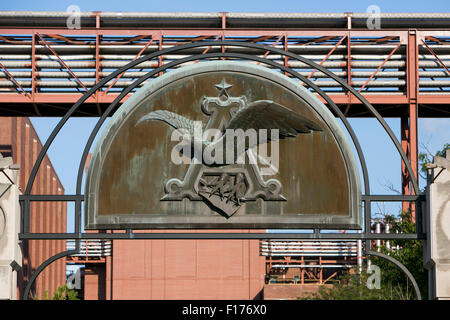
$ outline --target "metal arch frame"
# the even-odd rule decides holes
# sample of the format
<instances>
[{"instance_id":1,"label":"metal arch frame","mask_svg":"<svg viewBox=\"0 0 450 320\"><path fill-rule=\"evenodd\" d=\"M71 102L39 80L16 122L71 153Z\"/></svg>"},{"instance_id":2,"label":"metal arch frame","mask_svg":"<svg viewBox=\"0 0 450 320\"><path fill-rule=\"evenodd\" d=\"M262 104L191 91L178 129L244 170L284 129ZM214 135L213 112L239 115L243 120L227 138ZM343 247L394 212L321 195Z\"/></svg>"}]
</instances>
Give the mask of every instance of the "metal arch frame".
<instances>
[{"instance_id":1,"label":"metal arch frame","mask_svg":"<svg viewBox=\"0 0 450 320\"><path fill-rule=\"evenodd\" d=\"M297 55L283 50L263 45L233 41L206 41L186 44L164 49L135 60L116 70L96 84L81 97L67 112L53 130L39 154L31 172L24 194L19 199L23 203L22 232L19 236L21 240L42 239L75 239L75 250L64 251L51 257L42 263L31 277L25 289L23 298L27 300L32 285L42 270L53 262L61 258L78 252L80 245L80 240L92 238L101 239L269 239L359 239L363 240L384 239L424 239L420 223L416 225L416 234L374 234L370 233L371 209L371 201L407 201L414 202L423 201L417 181L410 164L396 137L382 117L370 103L358 92L346 82L319 64ZM126 229L125 233L86 234L81 232L81 204L85 197L81 193L81 185L84 165L94 139L107 117L127 94L147 79L165 70L187 62L214 58L230 58L256 61L276 68L291 75L304 83L319 94L328 104L343 122L349 134L356 149L363 174L364 188L365 194L361 197L364 204L364 232L349 234L321 234L319 229L314 229L313 233L166 233L133 233L131 229ZM289 58L303 62L309 66L322 72L337 82L344 88L355 96L375 117L385 130L397 149L412 179L412 183L416 196L371 195L367 168L362 150L357 138L347 118L327 94L305 77L288 67L267 59L247 54L218 52L192 55L171 62L153 70L135 81L129 86L123 89L119 96L109 105L96 124L85 146L80 163L77 178L76 195L31 195L31 189L40 166L51 144L63 126L78 108L93 94L111 80L125 71L145 61L176 51L203 46L220 47L230 46L250 48L273 52ZM75 201L75 233L30 233L29 227L30 211L30 201ZM404 271L415 285L416 291L420 300L417 284L412 276L403 265L392 257L378 255L394 263ZM376 255L370 248L370 240L366 245L366 254Z\"/></svg>"},{"instance_id":2,"label":"metal arch frame","mask_svg":"<svg viewBox=\"0 0 450 320\"><path fill-rule=\"evenodd\" d=\"M77 249L71 250L67 250L59 253L51 257L46 260L37 268L28 281L24 291L23 300L28 300L28 297L32 287L36 279L43 270L49 265L59 259L65 257L70 256L70 255L79 253L79 241L76 241L75 248Z\"/></svg>"},{"instance_id":3,"label":"metal arch frame","mask_svg":"<svg viewBox=\"0 0 450 320\"><path fill-rule=\"evenodd\" d=\"M125 71L141 63L159 56L173 52L197 47L208 46L227 46L245 47L270 51L302 62L324 73L350 92L365 105L383 127L396 147L412 179L414 191L418 194L420 193L417 180L409 163L406 156L394 134L381 116L376 110L364 97L345 81L338 77L328 70L320 65L310 60L289 52L279 49L259 44L230 41L209 41L207 42L195 42L161 50L133 61L115 71L103 79L95 85L80 98L67 112L52 132L42 149L37 159L33 168L24 194L30 194L31 189L38 169L50 145L62 127L71 115L77 110L79 106L99 89L111 80ZM327 96L324 92L305 77L293 71L289 72L290 68L284 66L270 61L249 55L242 54L242 56L253 57L252 60L257 60L261 59L263 63L276 65L281 69L294 75L302 81L307 84L324 98L327 97L327 102L331 101L332 105L336 106ZM212 55L211 57L239 57L240 54L218 53L197 55L195 56L199 59ZM157 70L163 71L174 64L170 63L156 69ZM186 60L185 62L192 61L192 56L175 61ZM81 192L81 187L77 184L77 193ZM133 86L145 76L134 82L131 86ZM121 92L126 91L127 87Z\"/></svg>"},{"instance_id":4,"label":"metal arch frame","mask_svg":"<svg viewBox=\"0 0 450 320\"><path fill-rule=\"evenodd\" d=\"M370 250L366 250L366 255L370 255L385 259L386 260L394 264L401 270L405 273L408 278L412 283L416 293L417 299L418 300L422 300L422 298L420 290L416 281L414 277L406 267L400 262L394 258L390 256L380 252Z\"/></svg>"},{"instance_id":5,"label":"metal arch frame","mask_svg":"<svg viewBox=\"0 0 450 320\"><path fill-rule=\"evenodd\" d=\"M163 69L169 68L175 65L178 65L187 61L191 61L195 57L212 58L236 58L244 60L253 60L259 63L266 63L285 72L289 73L295 77L301 77L301 81L306 81L308 85L313 86L319 90L310 80L294 71L284 66L272 61L267 62L262 58L246 54L232 53L211 53L209 54L205 54L197 55L174 61L163 67ZM365 184L365 190L367 190L367 194L370 194L369 185L369 177L367 172L367 168L362 150L356 136L347 120L340 110L330 98L325 93L321 92L323 98L333 105L334 111L339 114L340 119L347 125L347 130L351 132L355 146L358 151L358 155L361 160L360 162L363 172ZM111 103L100 119L97 124L101 126L106 118L118 104L123 97L140 84L158 72L161 68L158 68L144 75L122 91L118 97ZM77 187L77 194L81 194L81 184L84 170L83 169L89 150L94 139L98 133L98 128L94 128L85 147L84 154L80 162L78 174ZM369 230L370 226L369 224L365 229ZM301 229L306 229L309 227L304 227ZM128 226L124 228L133 228ZM357 222L361 225L362 223Z\"/></svg>"}]
</instances>

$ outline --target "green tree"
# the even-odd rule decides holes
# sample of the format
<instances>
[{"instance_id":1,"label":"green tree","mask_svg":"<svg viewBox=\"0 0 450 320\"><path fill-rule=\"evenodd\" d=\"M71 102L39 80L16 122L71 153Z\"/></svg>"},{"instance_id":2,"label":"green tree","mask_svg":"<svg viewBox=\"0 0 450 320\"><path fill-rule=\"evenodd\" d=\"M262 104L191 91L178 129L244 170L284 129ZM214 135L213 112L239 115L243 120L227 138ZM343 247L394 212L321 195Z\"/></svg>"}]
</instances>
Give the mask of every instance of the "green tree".
<instances>
[{"instance_id":1,"label":"green tree","mask_svg":"<svg viewBox=\"0 0 450 320\"><path fill-rule=\"evenodd\" d=\"M428 149L427 152L423 152L419 153L419 157L418 158L420 166L420 168L423 173L426 173L427 167L428 164L432 163L433 159L433 155ZM450 149L450 145L449 143L445 143L442 149L437 151L434 155L434 156L438 156L445 157L446 151Z\"/></svg>"},{"instance_id":2,"label":"green tree","mask_svg":"<svg viewBox=\"0 0 450 320\"><path fill-rule=\"evenodd\" d=\"M416 294L412 285L405 273L390 262L384 259L376 257L369 257L372 264L379 266L381 278L380 289L369 289L367 286L367 280L370 275L366 271L368 266L364 265L360 269L356 267L343 272L340 277L339 282L329 287L322 286L317 293L308 295L303 299L334 300L405 300L416 299ZM427 297L427 272L423 266L423 248L422 241L418 240L390 240L390 248L386 247L386 243L380 248L381 252L391 256L401 262L412 274L416 280L420 289L422 297ZM400 217L396 218L389 216L385 216L385 223L390 225L392 232L407 233L415 233L415 225L410 212L401 212Z\"/></svg>"},{"instance_id":3,"label":"green tree","mask_svg":"<svg viewBox=\"0 0 450 320\"><path fill-rule=\"evenodd\" d=\"M370 257L371 262L379 267L381 272L381 284L380 289L369 289L366 284L368 276L365 265L361 269L355 268L343 272L338 283L330 287L321 287L317 293L308 295L303 299L321 299L332 300L345 299L349 300L360 299L416 299L416 294L412 285L406 275L398 268L390 262L384 259L376 257ZM419 240L405 240L390 240L390 244L389 248L385 244L381 246L380 251L394 258L402 263L411 273L414 277L419 287L423 298L428 297L427 272L423 266L423 242ZM415 224L413 220L411 212L401 212L399 217L395 217L391 215L384 215L384 223L389 225L392 233L415 233ZM433 155L429 150L419 154L419 165L423 173L426 173L427 165L433 161ZM434 155L437 156L445 157L446 151L450 149L450 144L446 143L441 150L438 150Z\"/></svg>"},{"instance_id":4,"label":"green tree","mask_svg":"<svg viewBox=\"0 0 450 320\"><path fill-rule=\"evenodd\" d=\"M367 282L371 275L366 272L367 268L363 266L360 273L357 266L342 273L338 282L329 287L323 286L320 287L317 293L313 293L302 297L299 299L314 300L400 300L411 299L411 295L406 293L402 286L391 284L382 284L379 289L368 289Z\"/></svg>"},{"instance_id":5,"label":"green tree","mask_svg":"<svg viewBox=\"0 0 450 320\"><path fill-rule=\"evenodd\" d=\"M428 283L427 272L423 266L423 241L419 240L403 239L399 240L390 240L390 245L391 249L384 245L382 246L380 251L394 258L403 264L411 273L414 277L420 289L422 297L427 298ZM382 283L386 286L401 289L402 295L408 299L415 299L416 295L411 283L404 272L388 261L381 258L375 257L370 259L382 270ZM389 224L391 232L396 233L415 233L415 223L413 220L411 212L401 212L400 217L396 218L388 215L385 219L385 223Z\"/></svg>"},{"instance_id":6,"label":"green tree","mask_svg":"<svg viewBox=\"0 0 450 320\"><path fill-rule=\"evenodd\" d=\"M76 290L69 289L67 285L62 285L64 286L59 286L56 290L53 295L53 297L50 297L48 291L45 291L42 300L79 300L77 294ZM35 300L39 300L38 298Z\"/></svg>"}]
</instances>

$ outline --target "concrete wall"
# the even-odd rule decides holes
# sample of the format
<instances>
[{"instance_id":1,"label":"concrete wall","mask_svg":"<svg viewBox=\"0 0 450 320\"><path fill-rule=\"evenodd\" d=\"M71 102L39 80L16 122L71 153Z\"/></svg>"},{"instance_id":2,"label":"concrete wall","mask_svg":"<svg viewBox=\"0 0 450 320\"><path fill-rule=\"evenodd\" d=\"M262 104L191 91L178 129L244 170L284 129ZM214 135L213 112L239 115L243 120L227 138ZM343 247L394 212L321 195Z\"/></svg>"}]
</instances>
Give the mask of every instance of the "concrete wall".
<instances>
[{"instance_id":1,"label":"concrete wall","mask_svg":"<svg viewBox=\"0 0 450 320\"><path fill-rule=\"evenodd\" d=\"M432 299L450 299L450 150L448 150L446 158L435 157L432 173L429 177L429 184L427 188L427 204L426 227L427 237L424 261L425 265L430 271L430 295Z\"/></svg>"},{"instance_id":2,"label":"concrete wall","mask_svg":"<svg viewBox=\"0 0 450 320\"><path fill-rule=\"evenodd\" d=\"M20 192L17 185L17 167L13 165L13 161L10 157L4 158L0 155L0 248L0 299L17 299L17 272L22 264L22 256L19 244L18 234L20 231L20 217L19 196Z\"/></svg>"}]
</instances>

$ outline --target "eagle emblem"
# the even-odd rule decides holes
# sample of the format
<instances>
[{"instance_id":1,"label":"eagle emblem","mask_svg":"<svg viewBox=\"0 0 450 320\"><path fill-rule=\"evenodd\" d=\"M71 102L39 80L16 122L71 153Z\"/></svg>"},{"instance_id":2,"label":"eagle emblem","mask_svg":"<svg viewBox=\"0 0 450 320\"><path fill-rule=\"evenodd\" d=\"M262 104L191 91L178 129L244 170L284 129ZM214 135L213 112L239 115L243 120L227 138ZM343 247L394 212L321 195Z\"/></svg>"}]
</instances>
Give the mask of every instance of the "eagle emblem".
<instances>
[{"instance_id":1,"label":"eagle emblem","mask_svg":"<svg viewBox=\"0 0 450 320\"><path fill-rule=\"evenodd\" d=\"M219 84L215 85L219 92L218 97L205 97L202 102L201 108L204 113L209 116L209 121L205 126L200 122L189 119L181 115L165 110L155 110L143 116L137 121L136 126L147 121L161 121L181 133L184 137L183 142L178 145L177 151L191 161L183 181L175 178L170 179L165 183L163 201L180 201L187 197L190 201L203 201L212 209L226 218L230 218L248 201L254 201L258 198L268 201L286 201L281 192L282 187L280 182L275 179L264 180L260 169L257 164L257 159L264 163L264 159L254 152L255 148L270 141L275 142L280 139L293 138L300 134L310 134L323 130L318 124L275 102L268 100L260 100L248 103L246 96L234 97L230 96L227 90L233 87L224 80ZM197 133L207 129L215 129L218 134L211 140Z\"/></svg>"}]
</instances>

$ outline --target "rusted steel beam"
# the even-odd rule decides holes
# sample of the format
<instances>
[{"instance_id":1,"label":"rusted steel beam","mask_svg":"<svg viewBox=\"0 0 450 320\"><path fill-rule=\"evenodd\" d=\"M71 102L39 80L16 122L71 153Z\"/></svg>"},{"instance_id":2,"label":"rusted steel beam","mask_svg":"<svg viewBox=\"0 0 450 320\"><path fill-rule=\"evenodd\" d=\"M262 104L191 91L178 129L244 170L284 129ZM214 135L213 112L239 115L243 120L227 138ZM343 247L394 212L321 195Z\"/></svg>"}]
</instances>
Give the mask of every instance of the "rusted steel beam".
<instances>
[{"instance_id":1,"label":"rusted steel beam","mask_svg":"<svg viewBox=\"0 0 450 320\"><path fill-rule=\"evenodd\" d=\"M321 37L320 37L316 39L307 41L302 43L302 44L307 45L315 43L318 43L333 39L337 38L335 37L337 36L323 36Z\"/></svg>"},{"instance_id":2,"label":"rusted steel beam","mask_svg":"<svg viewBox=\"0 0 450 320\"><path fill-rule=\"evenodd\" d=\"M323 281L323 284L327 284L326 283L337 275L337 271L333 273L327 278Z\"/></svg>"},{"instance_id":3,"label":"rusted steel beam","mask_svg":"<svg viewBox=\"0 0 450 320\"><path fill-rule=\"evenodd\" d=\"M164 36L160 32L158 39L158 50L162 50ZM163 58L164 57L160 56L158 58L158 67L161 67L163 64ZM163 73L164 72L159 72L158 76L161 76Z\"/></svg>"},{"instance_id":4,"label":"rusted steel beam","mask_svg":"<svg viewBox=\"0 0 450 320\"><path fill-rule=\"evenodd\" d=\"M400 118L401 122L401 145L403 150L408 158L410 158L410 147L409 138L410 134L409 129L409 117L404 116ZM402 194L410 194L409 177L405 164L404 165L403 160L401 164L402 182L401 180L402 188ZM409 202L403 202L402 206L402 210L405 211L409 209Z\"/></svg>"},{"instance_id":5,"label":"rusted steel beam","mask_svg":"<svg viewBox=\"0 0 450 320\"><path fill-rule=\"evenodd\" d=\"M347 28L348 30L352 29L352 17L353 13L351 12L346 12L344 13L347 19Z\"/></svg>"},{"instance_id":6,"label":"rusted steel beam","mask_svg":"<svg viewBox=\"0 0 450 320\"><path fill-rule=\"evenodd\" d=\"M31 93L33 99L36 91L36 50L35 46L36 40L36 36L33 32L32 39L32 55L31 74L31 81L32 89Z\"/></svg>"},{"instance_id":7,"label":"rusted steel beam","mask_svg":"<svg viewBox=\"0 0 450 320\"><path fill-rule=\"evenodd\" d=\"M187 37L214 36L224 31L224 37L255 37L268 36L277 37L281 34L285 34L289 37L322 37L325 31L328 37L341 37L348 34L348 30L310 30L306 29L298 30L287 30L281 31L278 29L265 29L261 30L255 29L251 29L243 30L215 28L205 29L165 29L161 28L149 29L140 29L136 28L130 29L107 29L103 28L93 29L85 29L41 28L0 28L0 34L4 35L31 34L35 32L42 34L54 34L80 36L93 35L97 34L109 36L128 35L132 34L152 36L160 34L166 36L180 36L180 34ZM381 37L392 36L399 37L401 43L406 45L408 36L408 30L352 30L352 36L357 37ZM443 31L436 31L437 34Z\"/></svg>"},{"instance_id":8,"label":"rusted steel beam","mask_svg":"<svg viewBox=\"0 0 450 320\"><path fill-rule=\"evenodd\" d=\"M13 82L16 87L16 90L19 91L19 88L21 92L22 91L25 96L31 100L31 97L17 81L11 74L5 66L1 63L0 64L0 68L3 69L8 78Z\"/></svg>"},{"instance_id":9,"label":"rusted steel beam","mask_svg":"<svg viewBox=\"0 0 450 320\"><path fill-rule=\"evenodd\" d=\"M37 103L75 103L83 94L75 92L57 93L48 93L36 92L34 101ZM392 105L409 104L406 95L398 94L372 94L370 95L364 95L367 100L372 104L383 104ZM444 95L427 95L419 97L420 104L439 105L444 104L448 105L448 96ZM0 103L14 102L15 103L31 103L31 100L23 95L19 95L15 93L2 93L0 96ZM350 100L351 103L357 105L361 105L360 101L353 97L349 98L346 94L338 93L330 93L329 96L336 104L345 105ZM115 92L109 92L108 94L102 95L99 99L99 103L111 103L118 94ZM93 101L90 97L87 102L92 103Z\"/></svg>"},{"instance_id":10,"label":"rusted steel beam","mask_svg":"<svg viewBox=\"0 0 450 320\"><path fill-rule=\"evenodd\" d=\"M408 136L408 143L403 143L403 147L408 147L409 154L409 158L413 173L416 179L418 178L418 100L419 84L418 61L418 38L415 30L410 30L408 35L407 56L407 94L409 106L408 110L409 119L408 128L406 129L406 119L403 119L404 130L407 130ZM411 182L411 178L408 173L407 175L405 170L402 174L402 192L409 192L409 194L414 194L413 188L409 185ZM406 211L410 210L412 214L413 220L415 220L415 208L414 203L404 202L402 205L402 210ZM404 164L402 161L402 168L404 168Z\"/></svg>"},{"instance_id":11,"label":"rusted steel beam","mask_svg":"<svg viewBox=\"0 0 450 320\"><path fill-rule=\"evenodd\" d=\"M418 134L417 130L418 110L418 99L419 85L418 62L418 45L417 36L415 32L411 32L409 36L408 51L408 70L407 74L409 75L408 83L409 87L410 111L410 132L411 154L411 165L413 169L415 177L418 178Z\"/></svg>"},{"instance_id":12,"label":"rusted steel beam","mask_svg":"<svg viewBox=\"0 0 450 320\"><path fill-rule=\"evenodd\" d=\"M208 39L212 37L211 35L203 35L205 36L200 36L190 39L189 38L189 42L203 41L204 40Z\"/></svg>"},{"instance_id":13,"label":"rusted steel beam","mask_svg":"<svg viewBox=\"0 0 450 320\"><path fill-rule=\"evenodd\" d=\"M360 92L365 88L365 87L372 79L376 74L385 64L392 56L397 50L400 46L401 44L399 43L390 53L380 65L366 81L362 87L357 91Z\"/></svg>"},{"instance_id":14,"label":"rusted steel beam","mask_svg":"<svg viewBox=\"0 0 450 320\"><path fill-rule=\"evenodd\" d=\"M442 42L437 38L433 36L425 36L425 40L433 41L434 42L440 44L442 44Z\"/></svg>"},{"instance_id":15,"label":"rusted steel beam","mask_svg":"<svg viewBox=\"0 0 450 320\"><path fill-rule=\"evenodd\" d=\"M288 49L288 36L286 32L284 35L284 49L287 53ZM284 66L287 67L289 66L288 59L289 59L285 54L284 59ZM285 71L285 75L287 76L288 75Z\"/></svg>"},{"instance_id":16,"label":"rusted steel beam","mask_svg":"<svg viewBox=\"0 0 450 320\"><path fill-rule=\"evenodd\" d=\"M46 33L47 37L53 38L55 39L64 41L71 44L78 44L82 45L87 44L89 43L85 41L78 41L72 40L67 37L61 36L63 35L53 34L47 34Z\"/></svg>"},{"instance_id":17,"label":"rusted steel beam","mask_svg":"<svg viewBox=\"0 0 450 320\"><path fill-rule=\"evenodd\" d=\"M263 36L259 37L256 37L258 38L247 40L250 42L255 42L253 43L259 42L266 41L266 40L274 38L273 36Z\"/></svg>"},{"instance_id":18,"label":"rusted steel beam","mask_svg":"<svg viewBox=\"0 0 450 320\"><path fill-rule=\"evenodd\" d=\"M82 95L79 93L73 92L57 93L46 93L36 92L34 101L37 103L75 103ZM385 94L382 93L378 94L363 95L371 104L398 105L406 105L410 102L405 94ZM449 98L448 95L442 94L428 94L426 95L421 95L417 98L421 106L448 114L449 110L437 109L432 105L448 105ZM31 103L32 101L23 94L9 93L4 93L0 94L0 103L14 102L15 103ZM349 100L351 104L357 105L361 105L361 102L357 101L357 99L341 93L330 93L329 96L336 104L343 105L347 104ZM117 95L115 92L109 92L98 101L101 103L111 103ZM90 99L88 102L92 102Z\"/></svg>"},{"instance_id":19,"label":"rusted steel beam","mask_svg":"<svg viewBox=\"0 0 450 320\"><path fill-rule=\"evenodd\" d=\"M98 33L96 36L95 47L95 83L98 83L100 79L100 59L100 45L101 37ZM101 93L102 89L101 87L95 94L95 98L97 101L97 110L99 115L101 116L102 112L99 104L98 99Z\"/></svg>"},{"instance_id":20,"label":"rusted steel beam","mask_svg":"<svg viewBox=\"0 0 450 320\"><path fill-rule=\"evenodd\" d=\"M222 23L221 40L224 41L225 41L226 37L225 33L226 29L226 13L224 12L222 16ZM227 47L223 46L221 48L222 53L225 53ZM227 58L221 58L221 60L225 60Z\"/></svg>"},{"instance_id":21,"label":"rusted steel beam","mask_svg":"<svg viewBox=\"0 0 450 320\"><path fill-rule=\"evenodd\" d=\"M94 16L96 20L96 29L100 29L100 17L101 11L93 11Z\"/></svg>"},{"instance_id":22,"label":"rusted steel beam","mask_svg":"<svg viewBox=\"0 0 450 320\"><path fill-rule=\"evenodd\" d=\"M67 70L86 91L88 91L87 87L81 82L81 81L72 71L59 56L44 39L39 33L36 33L36 34L41 40L57 58L60 62Z\"/></svg>"},{"instance_id":23,"label":"rusted steel beam","mask_svg":"<svg viewBox=\"0 0 450 320\"><path fill-rule=\"evenodd\" d=\"M124 44L134 42L132 41L137 41L142 40L148 37L148 35L137 35L139 36L132 37L126 40L127 41L120 42L120 44ZM117 44L117 42L114 42L114 44Z\"/></svg>"},{"instance_id":24,"label":"rusted steel beam","mask_svg":"<svg viewBox=\"0 0 450 320\"><path fill-rule=\"evenodd\" d=\"M226 28L226 20L228 12L220 12L221 16L221 24L222 30L225 30Z\"/></svg>"},{"instance_id":25,"label":"rusted steel beam","mask_svg":"<svg viewBox=\"0 0 450 320\"><path fill-rule=\"evenodd\" d=\"M275 43L271 45L272 47L276 46L283 37L282 35L280 36L279 36ZM266 58L269 53L269 51L266 51L262 57L262 58ZM256 63L259 65L260 63L261 62Z\"/></svg>"},{"instance_id":26,"label":"rusted steel beam","mask_svg":"<svg viewBox=\"0 0 450 320\"><path fill-rule=\"evenodd\" d=\"M140 57L142 53L146 50L151 43L153 43L153 39L150 39L144 47L138 53L132 60L133 61L134 61ZM123 73L116 77L116 78L108 87L103 94L107 94L108 92L117 82L123 75Z\"/></svg>"},{"instance_id":27,"label":"rusted steel beam","mask_svg":"<svg viewBox=\"0 0 450 320\"><path fill-rule=\"evenodd\" d=\"M351 19L350 19L348 23L349 23L348 28L349 29L347 37L347 66L346 64L347 70L347 83L352 86L352 80L351 61L351 38L350 34L351 24ZM347 106L344 112L344 115L347 115L349 111L351 104L351 99L352 95L351 94L347 94L348 98ZM350 15L349 18L351 18L352 17Z\"/></svg>"},{"instance_id":28,"label":"rusted steel beam","mask_svg":"<svg viewBox=\"0 0 450 320\"><path fill-rule=\"evenodd\" d=\"M1 40L7 43L12 44L24 45L29 44L27 45L32 44L28 41L12 40L11 40L6 37L2 36L0 36L0 40Z\"/></svg>"},{"instance_id":29,"label":"rusted steel beam","mask_svg":"<svg viewBox=\"0 0 450 320\"><path fill-rule=\"evenodd\" d=\"M347 36L343 36L336 44L328 53L322 60L319 64L320 65L322 65L329 57L335 50L343 41ZM308 79L312 77L313 75L317 70L313 70L309 76L306 78Z\"/></svg>"},{"instance_id":30,"label":"rusted steel beam","mask_svg":"<svg viewBox=\"0 0 450 320\"><path fill-rule=\"evenodd\" d=\"M211 48L211 46L208 46L202 53L202 54L206 54ZM218 35L213 41L217 41L221 36L222 35ZM193 63L197 63L200 61L198 60L197 60Z\"/></svg>"},{"instance_id":31,"label":"rusted steel beam","mask_svg":"<svg viewBox=\"0 0 450 320\"><path fill-rule=\"evenodd\" d=\"M31 74L31 98L36 115L40 116L41 114L37 105L34 101L35 94L37 89L36 82L36 50L35 46L36 42L36 36L33 32L32 39L32 64L31 69L32 67Z\"/></svg>"},{"instance_id":32,"label":"rusted steel beam","mask_svg":"<svg viewBox=\"0 0 450 320\"><path fill-rule=\"evenodd\" d=\"M447 71L447 75L450 76L450 71L447 67L433 50L426 44L425 40L422 40L422 42L425 47L435 58L442 67Z\"/></svg>"},{"instance_id":33,"label":"rusted steel beam","mask_svg":"<svg viewBox=\"0 0 450 320\"><path fill-rule=\"evenodd\" d=\"M389 41L397 38L394 36L385 36L387 37L383 37L378 39L373 40L369 40L369 41L377 43Z\"/></svg>"}]
</instances>

